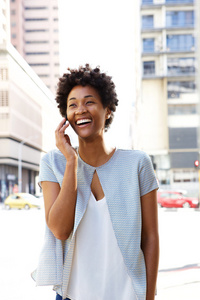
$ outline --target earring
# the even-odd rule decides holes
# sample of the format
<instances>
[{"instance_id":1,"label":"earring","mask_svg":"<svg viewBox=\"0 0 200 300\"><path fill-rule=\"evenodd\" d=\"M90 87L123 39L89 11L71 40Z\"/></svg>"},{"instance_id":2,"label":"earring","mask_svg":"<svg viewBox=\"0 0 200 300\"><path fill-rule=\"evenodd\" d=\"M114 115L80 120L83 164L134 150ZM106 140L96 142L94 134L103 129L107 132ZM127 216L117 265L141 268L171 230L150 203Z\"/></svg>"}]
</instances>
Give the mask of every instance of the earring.
<instances>
[{"instance_id":1,"label":"earring","mask_svg":"<svg viewBox=\"0 0 200 300\"><path fill-rule=\"evenodd\" d=\"M108 119L112 116L110 115L111 114L107 115L107 119Z\"/></svg>"}]
</instances>

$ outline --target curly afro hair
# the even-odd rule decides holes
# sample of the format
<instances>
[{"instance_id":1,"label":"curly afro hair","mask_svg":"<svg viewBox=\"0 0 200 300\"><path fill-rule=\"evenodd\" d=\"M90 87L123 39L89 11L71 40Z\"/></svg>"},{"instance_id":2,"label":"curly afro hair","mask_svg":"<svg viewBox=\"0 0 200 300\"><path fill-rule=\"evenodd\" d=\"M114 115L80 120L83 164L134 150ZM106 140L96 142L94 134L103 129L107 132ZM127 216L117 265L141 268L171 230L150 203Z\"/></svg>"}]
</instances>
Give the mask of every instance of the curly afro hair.
<instances>
[{"instance_id":1,"label":"curly afro hair","mask_svg":"<svg viewBox=\"0 0 200 300\"><path fill-rule=\"evenodd\" d=\"M95 88L98 92L101 98L102 103L104 108L108 107L111 112L110 118L106 120L105 125L105 130L106 132L112 122L114 115L115 110L118 103L117 95L115 91L115 85L113 82L111 77L101 72L99 67L92 69L89 64L86 64L85 67L81 66L77 69L72 69L68 68L68 73L63 74L63 76L59 79L56 97L56 102L58 103L58 107L63 118L67 112L67 99L70 92L75 86L80 85L84 86L89 85Z\"/></svg>"}]
</instances>

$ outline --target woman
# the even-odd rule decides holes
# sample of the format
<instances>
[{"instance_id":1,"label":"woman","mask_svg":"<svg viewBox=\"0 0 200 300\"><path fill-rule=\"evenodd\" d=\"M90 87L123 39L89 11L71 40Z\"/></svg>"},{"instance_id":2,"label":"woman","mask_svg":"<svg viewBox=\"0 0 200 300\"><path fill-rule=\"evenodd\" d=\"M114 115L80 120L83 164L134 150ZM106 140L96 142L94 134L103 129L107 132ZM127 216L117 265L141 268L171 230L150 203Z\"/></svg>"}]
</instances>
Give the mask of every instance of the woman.
<instances>
[{"instance_id":1,"label":"woman","mask_svg":"<svg viewBox=\"0 0 200 300\"><path fill-rule=\"evenodd\" d=\"M78 69L70 70L60 78L56 98L60 111L63 116L67 115L67 123L65 118L61 121L55 133L57 149L46 154L41 161L40 180L44 196L46 221L47 225L46 238L37 271L34 276L38 285L53 285L57 293L56 299L85 300L117 300L154 299L158 266L158 232L156 191L158 187L150 159L143 151L111 149L105 145L104 133L112 122L114 112L118 103L114 84L109 76L101 72L99 68L92 69L89 65ZM79 145L77 151L71 146L70 137L64 132L70 124L78 136Z\"/></svg>"}]
</instances>

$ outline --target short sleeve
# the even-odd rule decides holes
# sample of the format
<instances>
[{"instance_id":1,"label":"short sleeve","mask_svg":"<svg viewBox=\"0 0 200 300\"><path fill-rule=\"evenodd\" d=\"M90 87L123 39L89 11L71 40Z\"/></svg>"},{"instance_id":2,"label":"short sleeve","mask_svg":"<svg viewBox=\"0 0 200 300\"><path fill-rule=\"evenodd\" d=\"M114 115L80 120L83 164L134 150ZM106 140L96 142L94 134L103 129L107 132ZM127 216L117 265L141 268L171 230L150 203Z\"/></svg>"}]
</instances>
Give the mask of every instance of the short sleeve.
<instances>
[{"instance_id":1,"label":"short sleeve","mask_svg":"<svg viewBox=\"0 0 200 300\"><path fill-rule=\"evenodd\" d=\"M51 153L46 153L42 158L40 162L39 180L38 183L41 188L41 182L43 181L58 182L58 181L53 170L52 166L51 157Z\"/></svg>"},{"instance_id":2,"label":"short sleeve","mask_svg":"<svg viewBox=\"0 0 200 300\"><path fill-rule=\"evenodd\" d=\"M139 174L140 192L140 196L142 196L154 190L159 188L158 186L158 182L156 178L152 163L150 158L145 152L140 162Z\"/></svg>"}]
</instances>

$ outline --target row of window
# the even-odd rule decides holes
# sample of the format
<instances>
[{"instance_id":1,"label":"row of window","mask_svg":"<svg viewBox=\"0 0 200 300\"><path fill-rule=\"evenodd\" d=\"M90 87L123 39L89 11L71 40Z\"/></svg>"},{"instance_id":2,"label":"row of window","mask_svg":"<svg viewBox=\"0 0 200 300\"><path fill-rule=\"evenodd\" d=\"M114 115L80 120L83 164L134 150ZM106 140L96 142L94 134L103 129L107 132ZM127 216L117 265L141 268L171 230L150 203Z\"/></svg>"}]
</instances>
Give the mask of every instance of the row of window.
<instances>
[{"instance_id":1,"label":"row of window","mask_svg":"<svg viewBox=\"0 0 200 300\"><path fill-rule=\"evenodd\" d=\"M29 65L33 67L38 66L49 66L49 63L30 63ZM58 66L61 64L58 63L54 63L54 66Z\"/></svg>"},{"instance_id":2,"label":"row of window","mask_svg":"<svg viewBox=\"0 0 200 300\"><path fill-rule=\"evenodd\" d=\"M168 108L168 114L171 115L182 115L193 114L197 114L198 110L197 109L197 105L195 104L187 104L183 105L169 105Z\"/></svg>"},{"instance_id":3,"label":"row of window","mask_svg":"<svg viewBox=\"0 0 200 300\"><path fill-rule=\"evenodd\" d=\"M195 22L194 13L194 11L167 11L166 14L166 27L171 27L169 28L176 27L183 27L194 26ZM142 28L145 29L150 29L154 28L154 16L152 15L146 15L142 16Z\"/></svg>"},{"instance_id":4,"label":"row of window","mask_svg":"<svg viewBox=\"0 0 200 300\"><path fill-rule=\"evenodd\" d=\"M8 101L8 91L6 90L1 90L0 93L0 107L7 106L8 106L9 102Z\"/></svg>"},{"instance_id":5,"label":"row of window","mask_svg":"<svg viewBox=\"0 0 200 300\"><path fill-rule=\"evenodd\" d=\"M26 44L47 44L50 42L47 40L43 40L39 41L40 40L36 41L25 41ZM54 44L59 44L59 42L60 41L56 40L55 39Z\"/></svg>"},{"instance_id":6,"label":"row of window","mask_svg":"<svg viewBox=\"0 0 200 300\"><path fill-rule=\"evenodd\" d=\"M0 81L7 81L8 79L8 69L6 68L0 68Z\"/></svg>"},{"instance_id":7,"label":"row of window","mask_svg":"<svg viewBox=\"0 0 200 300\"><path fill-rule=\"evenodd\" d=\"M47 29L31 29L29 30L25 30L25 32L30 33L35 33L38 32L36 33L41 32L49 32L49 30ZM12 39L16 39L17 35L16 33L12 33L12 36L11 34ZM58 31L58 29L54 29L54 32L57 33ZM60 43L58 41L56 42L56 40L54 43Z\"/></svg>"},{"instance_id":8,"label":"row of window","mask_svg":"<svg viewBox=\"0 0 200 300\"><path fill-rule=\"evenodd\" d=\"M194 57L188 58L168 58L167 61L167 74L172 76L175 75L190 75L195 74L196 68L196 62ZM143 63L143 75L155 75L155 61L146 61L144 62Z\"/></svg>"},{"instance_id":9,"label":"row of window","mask_svg":"<svg viewBox=\"0 0 200 300\"><path fill-rule=\"evenodd\" d=\"M28 29L24 31L28 33L33 32L49 32L49 29ZM56 32L60 31L57 29L52 30L55 32Z\"/></svg>"},{"instance_id":10,"label":"row of window","mask_svg":"<svg viewBox=\"0 0 200 300\"><path fill-rule=\"evenodd\" d=\"M163 3L170 4L185 4L194 3L194 0L165 0L165 1L163 0ZM142 0L142 4L146 5L150 4L154 4L154 0Z\"/></svg>"},{"instance_id":11,"label":"row of window","mask_svg":"<svg viewBox=\"0 0 200 300\"><path fill-rule=\"evenodd\" d=\"M29 22L30 21L34 21L38 22L43 21L47 21L50 19L48 18L25 18L25 21ZM58 18L53 18L53 21L58 21Z\"/></svg>"},{"instance_id":12,"label":"row of window","mask_svg":"<svg viewBox=\"0 0 200 300\"><path fill-rule=\"evenodd\" d=\"M167 85L167 89L168 99L178 98L182 97L180 96L187 93L194 93L196 89L196 85L195 81L191 80L192 81L168 81Z\"/></svg>"},{"instance_id":13,"label":"row of window","mask_svg":"<svg viewBox=\"0 0 200 300\"><path fill-rule=\"evenodd\" d=\"M178 34L174 35L167 35L167 50L170 51L174 52L183 51L190 51L194 50L195 44L195 39L193 35L191 34ZM143 41L143 52L146 53L151 53L155 51L155 39L153 38L144 38Z\"/></svg>"},{"instance_id":14,"label":"row of window","mask_svg":"<svg viewBox=\"0 0 200 300\"><path fill-rule=\"evenodd\" d=\"M27 56L32 55L48 55L51 53L49 52L26 52L26 54ZM57 55L59 55L59 53L60 52L56 51L52 54Z\"/></svg>"}]
</instances>

